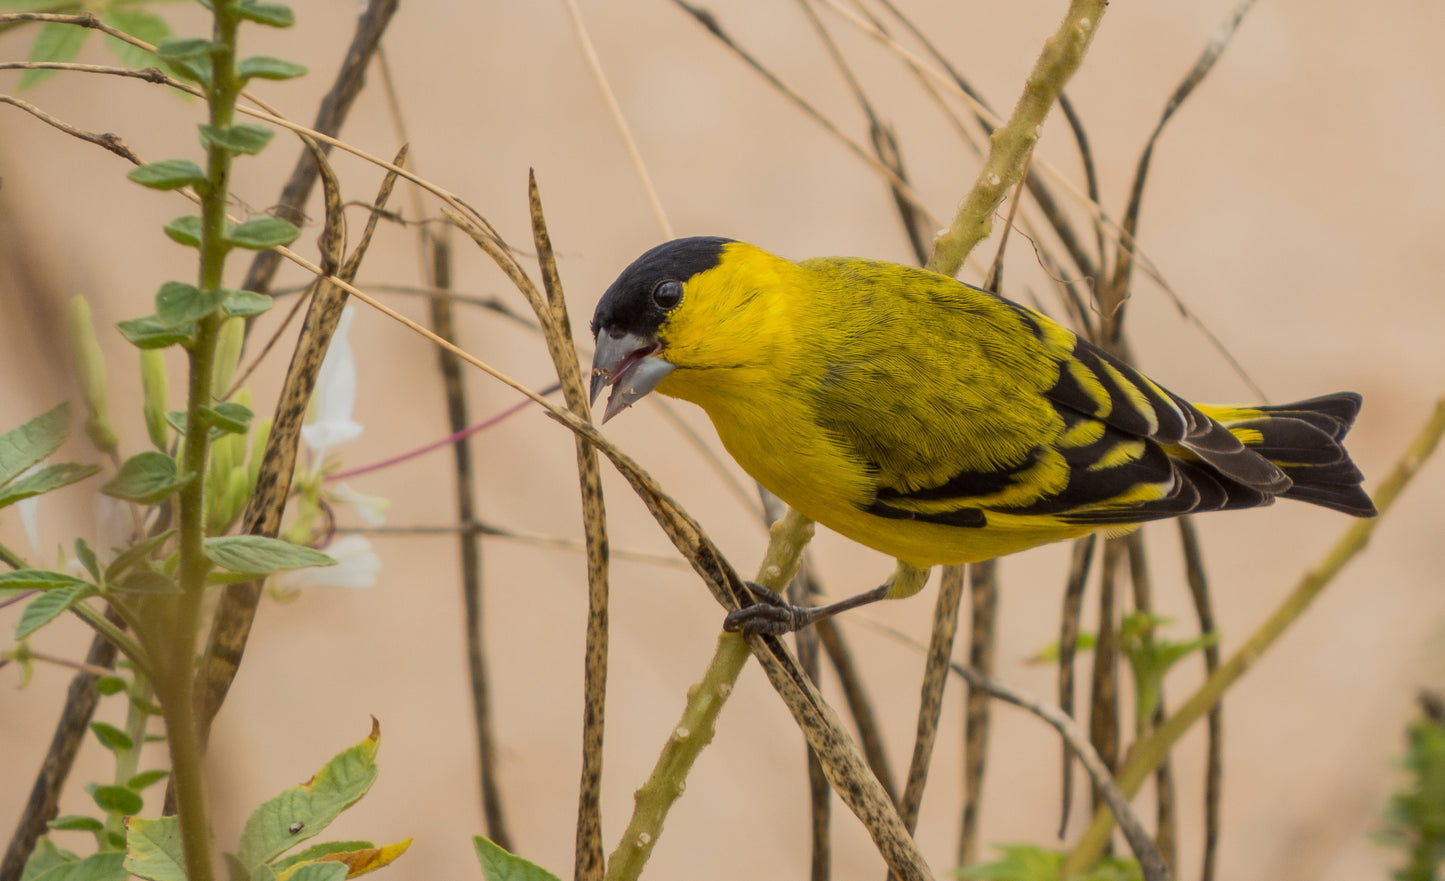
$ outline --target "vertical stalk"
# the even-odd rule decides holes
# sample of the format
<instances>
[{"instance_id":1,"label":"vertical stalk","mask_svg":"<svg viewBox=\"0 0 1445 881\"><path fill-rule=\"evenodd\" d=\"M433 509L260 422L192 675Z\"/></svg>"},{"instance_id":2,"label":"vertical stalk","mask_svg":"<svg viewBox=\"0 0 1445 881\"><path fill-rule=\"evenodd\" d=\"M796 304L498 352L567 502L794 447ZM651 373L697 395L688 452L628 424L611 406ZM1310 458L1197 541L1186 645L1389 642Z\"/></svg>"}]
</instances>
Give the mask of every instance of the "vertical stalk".
<instances>
[{"instance_id":1,"label":"vertical stalk","mask_svg":"<svg viewBox=\"0 0 1445 881\"><path fill-rule=\"evenodd\" d=\"M178 579L182 590L173 607L167 626L155 633L163 644L150 647L156 662L154 686L164 714L172 765L172 777L188 881L209 881L215 876L202 765L203 755L193 701L193 663L201 620L201 605L210 564L204 553L205 490L210 428L200 409L210 404L217 338L222 318L217 312L198 321L188 352L190 370L187 391L186 443L180 472L195 476L178 494ZM208 145L207 184L201 191L201 237L198 282L201 291L221 288L226 252L226 205L233 152L214 141ZM211 57L212 78L206 87L210 125L221 132L233 125L235 100L240 87L235 68L235 45L239 21L229 0L217 0L213 6L214 18Z\"/></svg>"}]
</instances>

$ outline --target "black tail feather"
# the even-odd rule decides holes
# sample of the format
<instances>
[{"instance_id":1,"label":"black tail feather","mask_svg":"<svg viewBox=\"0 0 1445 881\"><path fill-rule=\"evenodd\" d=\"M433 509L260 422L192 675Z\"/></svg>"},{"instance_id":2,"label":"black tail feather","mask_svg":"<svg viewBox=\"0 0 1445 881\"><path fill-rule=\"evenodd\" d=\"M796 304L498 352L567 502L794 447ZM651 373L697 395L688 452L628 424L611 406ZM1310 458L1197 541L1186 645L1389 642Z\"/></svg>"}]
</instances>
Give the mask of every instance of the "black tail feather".
<instances>
[{"instance_id":1,"label":"black tail feather","mask_svg":"<svg viewBox=\"0 0 1445 881\"><path fill-rule=\"evenodd\" d=\"M1355 516L1370 517L1378 512L1362 487L1363 476L1341 444L1359 412L1362 398L1356 393L1344 392L1287 404L1252 408L1263 413L1263 417L1230 421L1226 427L1240 435L1247 447L1280 467L1294 484L1280 496L1322 506Z\"/></svg>"}]
</instances>

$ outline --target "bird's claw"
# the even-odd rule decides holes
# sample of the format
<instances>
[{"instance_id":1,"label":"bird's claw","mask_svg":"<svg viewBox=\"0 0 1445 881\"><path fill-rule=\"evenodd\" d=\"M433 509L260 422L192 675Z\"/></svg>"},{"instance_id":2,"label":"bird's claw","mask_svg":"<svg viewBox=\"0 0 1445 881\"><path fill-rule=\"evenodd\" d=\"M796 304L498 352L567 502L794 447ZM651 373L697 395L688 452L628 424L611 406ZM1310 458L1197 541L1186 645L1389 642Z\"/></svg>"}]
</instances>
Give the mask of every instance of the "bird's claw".
<instances>
[{"instance_id":1,"label":"bird's claw","mask_svg":"<svg viewBox=\"0 0 1445 881\"><path fill-rule=\"evenodd\" d=\"M725 617L724 630L728 632L739 632L745 634L779 636L801 629L812 621L811 609L792 604L782 594L752 582L744 582L751 593L760 600L756 603L731 612Z\"/></svg>"}]
</instances>

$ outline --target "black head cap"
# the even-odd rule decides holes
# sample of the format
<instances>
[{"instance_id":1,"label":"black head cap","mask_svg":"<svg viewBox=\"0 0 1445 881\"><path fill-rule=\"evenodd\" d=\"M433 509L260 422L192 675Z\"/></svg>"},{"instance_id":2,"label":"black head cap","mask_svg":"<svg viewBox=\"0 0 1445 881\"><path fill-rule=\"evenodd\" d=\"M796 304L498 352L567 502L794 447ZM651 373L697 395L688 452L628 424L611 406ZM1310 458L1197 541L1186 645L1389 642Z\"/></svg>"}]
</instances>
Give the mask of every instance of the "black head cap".
<instances>
[{"instance_id":1,"label":"black head cap","mask_svg":"<svg viewBox=\"0 0 1445 881\"><path fill-rule=\"evenodd\" d=\"M718 237L690 237L673 240L657 246L644 253L625 269L604 294L597 305L591 325L594 339L602 328L641 335L654 335L677 300L657 291L659 286L668 281L684 284L693 276L718 266L722 258L724 246L734 240Z\"/></svg>"}]
</instances>

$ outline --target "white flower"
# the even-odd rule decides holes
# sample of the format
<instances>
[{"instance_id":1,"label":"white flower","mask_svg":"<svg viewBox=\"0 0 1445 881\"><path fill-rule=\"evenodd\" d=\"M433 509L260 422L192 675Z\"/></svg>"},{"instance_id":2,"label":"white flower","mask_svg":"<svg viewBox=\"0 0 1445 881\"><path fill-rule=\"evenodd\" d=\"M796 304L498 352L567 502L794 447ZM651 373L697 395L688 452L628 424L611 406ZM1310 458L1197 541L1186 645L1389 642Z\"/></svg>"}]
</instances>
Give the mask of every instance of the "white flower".
<instances>
[{"instance_id":1,"label":"white flower","mask_svg":"<svg viewBox=\"0 0 1445 881\"><path fill-rule=\"evenodd\" d=\"M342 482L328 485L327 494L333 502L352 507L367 526L376 527L383 525L385 521L385 516L390 507L390 500L383 497L363 495Z\"/></svg>"},{"instance_id":2,"label":"white flower","mask_svg":"<svg viewBox=\"0 0 1445 881\"><path fill-rule=\"evenodd\" d=\"M95 522L96 544L93 549L99 562L103 565L109 564L116 556L116 549L129 546L131 539L131 529L132 523L129 509L126 503L118 499L96 492L93 501L93 513Z\"/></svg>"},{"instance_id":3,"label":"white flower","mask_svg":"<svg viewBox=\"0 0 1445 881\"><path fill-rule=\"evenodd\" d=\"M40 560L43 556L39 537L38 508L41 496L35 495L21 500L15 503L15 508L20 520L22 527L35 558ZM16 479L22 479L38 471L40 466L35 465L18 475Z\"/></svg>"},{"instance_id":4,"label":"white flower","mask_svg":"<svg viewBox=\"0 0 1445 881\"><path fill-rule=\"evenodd\" d=\"M335 566L315 567L288 571L278 574L274 580L274 587L279 592L295 592L306 588L327 586L354 589L367 589L375 586L381 563L369 540L362 535L348 535L338 539L322 550L338 562Z\"/></svg>"},{"instance_id":5,"label":"white flower","mask_svg":"<svg viewBox=\"0 0 1445 881\"><path fill-rule=\"evenodd\" d=\"M348 335L355 308L348 306L343 310L330 346L319 370L313 396L311 421L301 428L303 440L311 451L313 466L319 468L331 446L355 439L362 433L363 426L351 418L356 398L357 382L355 359Z\"/></svg>"}]
</instances>

